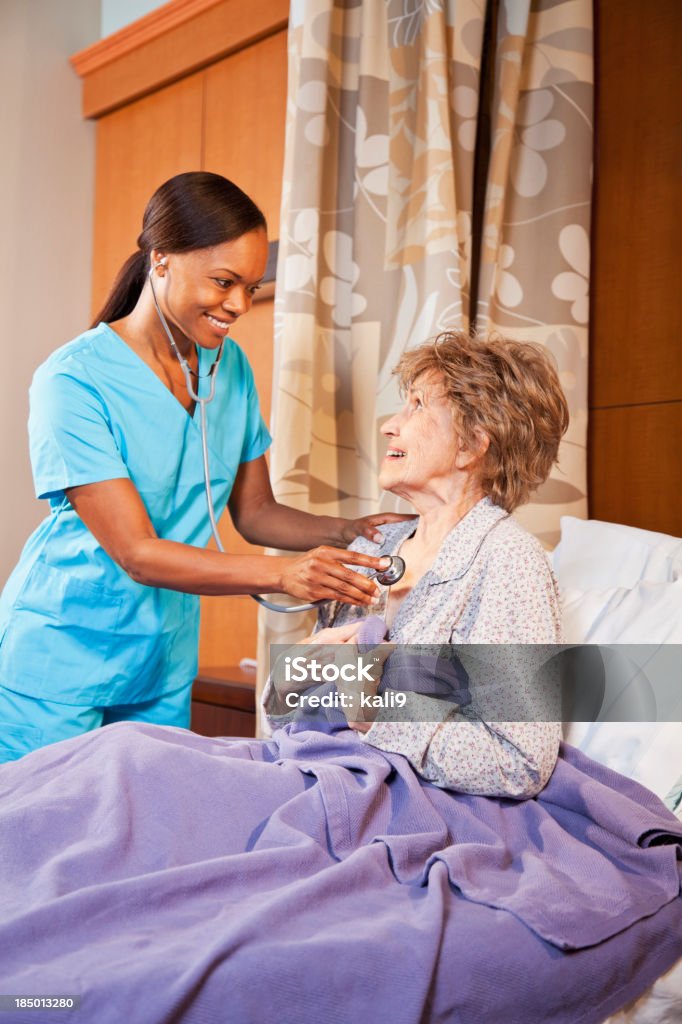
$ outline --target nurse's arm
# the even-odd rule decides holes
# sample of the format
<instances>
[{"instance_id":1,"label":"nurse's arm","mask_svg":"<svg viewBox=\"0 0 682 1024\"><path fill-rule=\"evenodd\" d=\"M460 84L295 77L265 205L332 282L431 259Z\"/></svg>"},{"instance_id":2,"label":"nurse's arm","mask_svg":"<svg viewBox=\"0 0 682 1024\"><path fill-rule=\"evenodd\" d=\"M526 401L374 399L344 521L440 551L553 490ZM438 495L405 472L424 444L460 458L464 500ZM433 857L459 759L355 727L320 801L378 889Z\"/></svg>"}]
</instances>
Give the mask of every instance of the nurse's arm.
<instances>
[{"instance_id":1,"label":"nurse's arm","mask_svg":"<svg viewBox=\"0 0 682 1024\"><path fill-rule=\"evenodd\" d=\"M249 543L292 551L303 551L318 545L344 547L360 535L379 542L383 539L377 528L384 523L398 522L411 517L393 513L380 513L351 520L339 517L316 515L284 505L276 501L272 490L265 456L239 465L228 506L235 528Z\"/></svg>"},{"instance_id":2,"label":"nurse's arm","mask_svg":"<svg viewBox=\"0 0 682 1024\"><path fill-rule=\"evenodd\" d=\"M337 600L352 604L368 605L378 591L373 582L347 568L346 563L378 569L385 567L383 559L327 547L319 547L295 557L233 555L159 538L137 489L129 479L114 479L68 489L66 493L74 510L110 557L133 579L141 584L203 595L286 593L304 601Z\"/></svg>"}]
</instances>

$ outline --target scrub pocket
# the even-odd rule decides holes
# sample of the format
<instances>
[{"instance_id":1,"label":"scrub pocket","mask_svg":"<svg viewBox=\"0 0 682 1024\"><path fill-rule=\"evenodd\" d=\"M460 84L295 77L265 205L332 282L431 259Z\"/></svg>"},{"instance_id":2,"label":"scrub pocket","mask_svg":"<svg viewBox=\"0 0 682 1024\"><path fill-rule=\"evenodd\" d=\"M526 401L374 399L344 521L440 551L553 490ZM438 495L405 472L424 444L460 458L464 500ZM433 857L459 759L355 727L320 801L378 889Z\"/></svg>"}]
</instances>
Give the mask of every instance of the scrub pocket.
<instances>
[{"instance_id":1,"label":"scrub pocket","mask_svg":"<svg viewBox=\"0 0 682 1024\"><path fill-rule=\"evenodd\" d=\"M77 703L93 688L99 689L107 676L107 662L115 641L122 598L97 584L74 576L38 559L32 568L14 603L0 650L0 682L18 692L59 701Z\"/></svg>"},{"instance_id":2,"label":"scrub pocket","mask_svg":"<svg viewBox=\"0 0 682 1024\"><path fill-rule=\"evenodd\" d=\"M110 663L106 685L93 698L92 704L110 706L142 703L179 688L191 681L196 673L196 662L198 647L198 612L199 600L197 596L153 588L141 588L140 601L124 606Z\"/></svg>"}]
</instances>

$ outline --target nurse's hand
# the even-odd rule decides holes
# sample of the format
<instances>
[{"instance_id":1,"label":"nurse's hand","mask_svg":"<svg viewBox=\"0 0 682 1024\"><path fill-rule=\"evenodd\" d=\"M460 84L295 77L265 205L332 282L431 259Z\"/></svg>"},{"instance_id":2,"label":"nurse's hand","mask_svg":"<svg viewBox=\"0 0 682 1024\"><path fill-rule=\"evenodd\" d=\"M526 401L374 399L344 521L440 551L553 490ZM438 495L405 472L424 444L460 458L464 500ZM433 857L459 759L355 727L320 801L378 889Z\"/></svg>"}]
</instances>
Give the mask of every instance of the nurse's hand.
<instances>
[{"instance_id":1,"label":"nurse's hand","mask_svg":"<svg viewBox=\"0 0 682 1024\"><path fill-rule=\"evenodd\" d=\"M378 513L351 520L341 520L341 529L340 533L342 543L349 544L356 538L360 536L364 537L375 543L382 543L384 538L378 527L384 524L396 523L415 518L415 523L417 517L393 513Z\"/></svg>"},{"instance_id":2,"label":"nurse's hand","mask_svg":"<svg viewBox=\"0 0 682 1024\"><path fill-rule=\"evenodd\" d=\"M326 546L320 546L296 558L287 559L281 577L281 587L282 591L307 602L325 600L336 600L353 605L370 606L379 595L379 590L374 581L350 569L349 565L361 566L380 571L389 567L391 560L387 557L380 558Z\"/></svg>"}]
</instances>

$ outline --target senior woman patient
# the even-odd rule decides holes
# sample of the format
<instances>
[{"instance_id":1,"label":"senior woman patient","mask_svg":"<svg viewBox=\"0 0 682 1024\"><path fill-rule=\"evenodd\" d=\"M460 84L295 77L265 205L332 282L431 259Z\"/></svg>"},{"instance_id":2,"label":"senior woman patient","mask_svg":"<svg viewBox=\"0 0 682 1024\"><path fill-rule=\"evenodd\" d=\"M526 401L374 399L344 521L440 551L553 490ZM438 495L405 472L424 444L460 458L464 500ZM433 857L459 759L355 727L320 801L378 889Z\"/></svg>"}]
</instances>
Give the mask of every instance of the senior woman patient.
<instances>
[{"instance_id":1,"label":"senior woman patient","mask_svg":"<svg viewBox=\"0 0 682 1024\"><path fill-rule=\"evenodd\" d=\"M554 644L562 640L557 584L540 544L510 516L549 475L568 424L567 405L555 370L544 350L532 344L499 339L474 339L449 332L405 354L395 369L406 402L401 410L381 426L387 448L378 474L381 487L413 504L419 519L383 526L384 542L379 546L359 537L350 548L380 556L400 553L408 566L401 581L383 593L373 611L385 619L389 641L400 644ZM443 787L474 794L524 798L536 795L547 782L558 758L560 723L541 721L488 722L468 720L455 709L442 721L352 723L374 747L404 755L420 775ZM366 611L333 602L322 607L314 642L354 642ZM271 688L265 696L265 714L273 711L276 696ZM499 658L519 657L519 652L504 651Z\"/></svg>"}]
</instances>

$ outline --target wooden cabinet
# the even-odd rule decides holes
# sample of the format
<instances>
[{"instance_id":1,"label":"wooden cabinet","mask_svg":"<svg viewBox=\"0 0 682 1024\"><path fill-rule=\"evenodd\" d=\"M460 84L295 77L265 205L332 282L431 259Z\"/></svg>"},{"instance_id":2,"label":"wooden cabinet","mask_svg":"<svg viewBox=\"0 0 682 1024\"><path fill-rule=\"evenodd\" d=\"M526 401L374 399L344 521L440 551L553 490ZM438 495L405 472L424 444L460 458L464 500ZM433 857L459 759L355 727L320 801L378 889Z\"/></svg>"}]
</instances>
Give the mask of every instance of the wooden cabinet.
<instances>
[{"instance_id":1,"label":"wooden cabinet","mask_svg":"<svg viewBox=\"0 0 682 1024\"><path fill-rule=\"evenodd\" d=\"M256 721L255 694L255 672L246 672L234 666L201 669L194 685L193 691L191 729L205 736L254 736Z\"/></svg>"}]
</instances>

